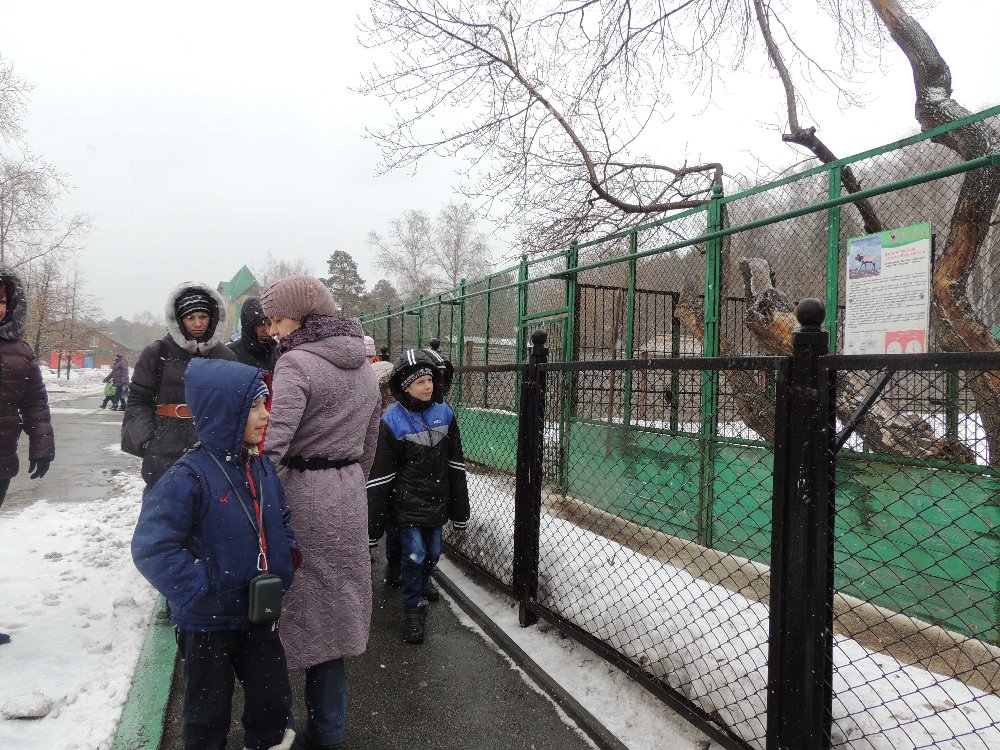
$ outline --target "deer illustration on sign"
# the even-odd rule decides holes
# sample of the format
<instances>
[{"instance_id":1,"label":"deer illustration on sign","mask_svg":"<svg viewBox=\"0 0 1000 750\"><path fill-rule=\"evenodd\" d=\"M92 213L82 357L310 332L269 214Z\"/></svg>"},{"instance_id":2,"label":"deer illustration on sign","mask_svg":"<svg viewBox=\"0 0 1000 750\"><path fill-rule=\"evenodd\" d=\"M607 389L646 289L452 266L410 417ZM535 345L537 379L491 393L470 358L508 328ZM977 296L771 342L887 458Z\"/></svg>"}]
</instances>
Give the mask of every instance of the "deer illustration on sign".
<instances>
[{"instance_id":1,"label":"deer illustration on sign","mask_svg":"<svg viewBox=\"0 0 1000 750\"><path fill-rule=\"evenodd\" d=\"M859 253L855 256L855 260L859 263L862 272L868 264L871 266L872 271L877 270L876 263L876 255L868 255Z\"/></svg>"}]
</instances>

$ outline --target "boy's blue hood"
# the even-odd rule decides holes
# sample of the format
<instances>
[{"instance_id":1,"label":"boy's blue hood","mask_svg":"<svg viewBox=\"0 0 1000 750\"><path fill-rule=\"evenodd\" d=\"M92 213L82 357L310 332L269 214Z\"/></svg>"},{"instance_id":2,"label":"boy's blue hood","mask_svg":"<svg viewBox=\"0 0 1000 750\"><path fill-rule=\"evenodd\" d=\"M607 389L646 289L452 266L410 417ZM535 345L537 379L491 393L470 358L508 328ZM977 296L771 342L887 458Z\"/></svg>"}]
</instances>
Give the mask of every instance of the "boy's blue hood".
<instances>
[{"instance_id":1,"label":"boy's blue hood","mask_svg":"<svg viewBox=\"0 0 1000 750\"><path fill-rule=\"evenodd\" d=\"M191 361L184 374L186 401L190 409L198 440L205 446L216 452L229 456L240 456L242 452L244 431L254 396L264 375L264 370L232 361L196 357Z\"/></svg>"}]
</instances>

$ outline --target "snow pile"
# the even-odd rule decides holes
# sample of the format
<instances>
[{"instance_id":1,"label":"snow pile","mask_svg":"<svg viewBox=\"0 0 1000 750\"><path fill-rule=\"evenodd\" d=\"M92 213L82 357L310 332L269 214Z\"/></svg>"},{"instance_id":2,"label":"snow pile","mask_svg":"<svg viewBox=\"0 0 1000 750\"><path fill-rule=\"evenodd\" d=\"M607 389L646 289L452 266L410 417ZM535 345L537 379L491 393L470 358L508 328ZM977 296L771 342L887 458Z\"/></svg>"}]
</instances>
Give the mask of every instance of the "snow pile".
<instances>
[{"instance_id":1,"label":"snow pile","mask_svg":"<svg viewBox=\"0 0 1000 750\"><path fill-rule=\"evenodd\" d=\"M0 680L0 748L58 748L62 750L105 750L110 747L157 595L132 565L129 545L141 501L142 481L137 475L117 475L116 480L122 495L85 503L39 501L21 510L5 511L0 526L0 589L3 593L0 630L12 635L12 642L0 647L0 661L5 679Z\"/></svg>"},{"instance_id":2,"label":"snow pile","mask_svg":"<svg viewBox=\"0 0 1000 750\"><path fill-rule=\"evenodd\" d=\"M41 370L50 403L56 403L70 399L88 395L101 396L104 388L103 379L109 374L110 370L89 368L85 369L71 369L69 381L65 377L65 372L62 373L62 377L57 377L56 371L43 367Z\"/></svg>"}]
</instances>

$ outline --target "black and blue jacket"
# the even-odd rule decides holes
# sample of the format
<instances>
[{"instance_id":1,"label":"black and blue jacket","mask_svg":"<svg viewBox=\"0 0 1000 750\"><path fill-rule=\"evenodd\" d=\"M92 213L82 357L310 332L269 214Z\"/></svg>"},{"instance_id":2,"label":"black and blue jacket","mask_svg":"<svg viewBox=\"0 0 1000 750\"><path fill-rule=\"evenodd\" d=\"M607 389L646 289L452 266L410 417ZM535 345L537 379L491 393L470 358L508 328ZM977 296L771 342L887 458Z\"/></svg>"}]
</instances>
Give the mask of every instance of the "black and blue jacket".
<instances>
[{"instance_id":1,"label":"black and blue jacket","mask_svg":"<svg viewBox=\"0 0 1000 750\"><path fill-rule=\"evenodd\" d=\"M132 556L138 570L169 601L172 624L190 631L248 630L248 583L260 573L258 534L234 493L234 486L250 515L256 517L255 499L261 506L269 571L281 577L286 592L293 580L292 549L297 547L281 485L270 458L251 456L244 447L243 437L249 411L265 371L233 362L215 359L194 358L184 374L186 401L190 408L199 443L177 460L145 495L132 542Z\"/></svg>"},{"instance_id":2,"label":"black and blue jacket","mask_svg":"<svg viewBox=\"0 0 1000 750\"><path fill-rule=\"evenodd\" d=\"M458 421L448 403L432 403L422 410L409 409L398 400L386 410L381 419L377 451L367 485L369 505L369 530L370 544L378 541L387 525L398 526L439 527L450 520L456 528L463 529L471 516L465 466Z\"/></svg>"}]
</instances>

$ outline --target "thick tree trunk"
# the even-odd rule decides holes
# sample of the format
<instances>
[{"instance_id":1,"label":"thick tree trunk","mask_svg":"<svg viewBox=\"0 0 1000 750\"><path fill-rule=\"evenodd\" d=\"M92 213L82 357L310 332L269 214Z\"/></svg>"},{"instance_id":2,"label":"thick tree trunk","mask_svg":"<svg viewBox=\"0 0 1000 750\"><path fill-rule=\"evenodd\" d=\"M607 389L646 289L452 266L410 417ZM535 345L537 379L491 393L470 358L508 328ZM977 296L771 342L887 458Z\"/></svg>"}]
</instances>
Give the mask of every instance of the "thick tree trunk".
<instances>
[{"instance_id":1,"label":"thick tree trunk","mask_svg":"<svg viewBox=\"0 0 1000 750\"><path fill-rule=\"evenodd\" d=\"M976 315L967 293L969 278L985 239L1000 196L1000 168L990 167L967 172L962 181L945 246L938 255L932 282L933 299L932 322L940 347L947 351L966 352L1000 351L1000 345ZM871 4L897 45L906 56L913 71L916 98L915 117L925 131L971 114L953 99L950 69L923 28L905 12L896 0L871 0ZM975 395L979 414L987 435L991 466L1000 465L1000 372L993 371L969 378L969 386ZM1000 149L1000 129L988 120L954 130L933 139L968 160L997 153Z\"/></svg>"},{"instance_id":2,"label":"thick tree trunk","mask_svg":"<svg viewBox=\"0 0 1000 750\"><path fill-rule=\"evenodd\" d=\"M741 370L728 370L721 373L728 383L739 413L746 425L757 433L769 444L773 443L774 433L775 403L764 390L757 372ZM697 291L685 288L675 308L675 314L683 326L700 342L704 345L704 313ZM720 354L725 357L740 356L730 342L723 337L720 341Z\"/></svg>"},{"instance_id":3,"label":"thick tree trunk","mask_svg":"<svg viewBox=\"0 0 1000 750\"><path fill-rule=\"evenodd\" d=\"M859 422L855 432L864 439L867 449L879 454L970 463L976 461L973 452L964 444L935 436L932 426L921 418L899 413L883 400L878 400ZM792 349L792 335L799 327L792 304L772 286L770 269L766 260L741 258L737 264L744 281L745 298L749 300L744 319L763 355L790 356ZM774 405L751 372L725 372L732 388L737 406L744 421L769 442L773 441ZM848 420L873 385L860 373L845 373L840 385L837 414L842 421ZM692 335L701 339L703 330L703 316L697 296L684 292L675 313ZM720 345L723 356L733 356L732 346L723 338Z\"/></svg>"}]
</instances>

